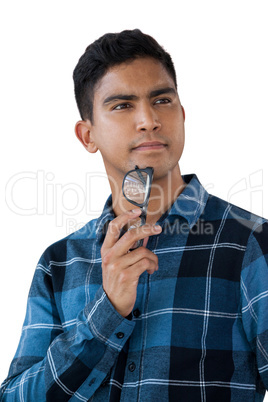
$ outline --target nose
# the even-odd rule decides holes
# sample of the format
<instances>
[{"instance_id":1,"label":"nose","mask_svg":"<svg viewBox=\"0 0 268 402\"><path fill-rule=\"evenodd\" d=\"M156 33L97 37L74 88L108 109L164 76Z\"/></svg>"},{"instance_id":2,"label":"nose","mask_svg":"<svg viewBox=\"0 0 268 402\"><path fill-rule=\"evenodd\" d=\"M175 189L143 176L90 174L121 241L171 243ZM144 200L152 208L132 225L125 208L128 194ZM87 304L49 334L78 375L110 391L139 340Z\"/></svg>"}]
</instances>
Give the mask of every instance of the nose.
<instances>
[{"instance_id":1,"label":"nose","mask_svg":"<svg viewBox=\"0 0 268 402\"><path fill-rule=\"evenodd\" d=\"M137 131L146 132L154 132L158 131L161 127L161 124L158 118L156 111L154 110L152 105L148 104L144 104L140 106L140 107L137 111L137 118L136 127Z\"/></svg>"}]
</instances>

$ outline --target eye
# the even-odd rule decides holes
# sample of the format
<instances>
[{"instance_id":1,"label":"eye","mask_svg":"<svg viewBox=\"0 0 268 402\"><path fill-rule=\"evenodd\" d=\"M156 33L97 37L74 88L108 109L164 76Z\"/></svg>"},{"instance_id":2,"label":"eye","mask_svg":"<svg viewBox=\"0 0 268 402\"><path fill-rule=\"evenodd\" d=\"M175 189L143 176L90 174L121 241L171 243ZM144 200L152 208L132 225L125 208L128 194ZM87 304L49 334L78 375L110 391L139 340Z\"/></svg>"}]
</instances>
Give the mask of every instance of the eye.
<instances>
[{"instance_id":1,"label":"eye","mask_svg":"<svg viewBox=\"0 0 268 402\"><path fill-rule=\"evenodd\" d=\"M155 104L166 104L171 102L171 99L165 98L160 98L162 99L157 99L155 102Z\"/></svg>"},{"instance_id":2,"label":"eye","mask_svg":"<svg viewBox=\"0 0 268 402\"><path fill-rule=\"evenodd\" d=\"M112 109L115 110L121 110L126 109L131 107L132 106L128 103L122 103L118 105L117 105Z\"/></svg>"}]
</instances>

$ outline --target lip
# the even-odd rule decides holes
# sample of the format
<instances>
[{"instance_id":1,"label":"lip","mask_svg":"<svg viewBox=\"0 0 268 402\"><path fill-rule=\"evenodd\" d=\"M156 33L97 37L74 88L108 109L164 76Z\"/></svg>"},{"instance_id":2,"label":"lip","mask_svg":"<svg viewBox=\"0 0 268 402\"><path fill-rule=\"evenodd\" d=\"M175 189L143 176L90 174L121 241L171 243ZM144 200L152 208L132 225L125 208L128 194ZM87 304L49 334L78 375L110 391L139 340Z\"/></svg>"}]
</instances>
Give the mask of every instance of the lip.
<instances>
[{"instance_id":1,"label":"lip","mask_svg":"<svg viewBox=\"0 0 268 402\"><path fill-rule=\"evenodd\" d=\"M136 147L135 146L134 150L144 151L142 150L158 150L162 149L166 147L166 144L162 143L158 141L152 141L148 142L144 142L140 144Z\"/></svg>"}]
</instances>

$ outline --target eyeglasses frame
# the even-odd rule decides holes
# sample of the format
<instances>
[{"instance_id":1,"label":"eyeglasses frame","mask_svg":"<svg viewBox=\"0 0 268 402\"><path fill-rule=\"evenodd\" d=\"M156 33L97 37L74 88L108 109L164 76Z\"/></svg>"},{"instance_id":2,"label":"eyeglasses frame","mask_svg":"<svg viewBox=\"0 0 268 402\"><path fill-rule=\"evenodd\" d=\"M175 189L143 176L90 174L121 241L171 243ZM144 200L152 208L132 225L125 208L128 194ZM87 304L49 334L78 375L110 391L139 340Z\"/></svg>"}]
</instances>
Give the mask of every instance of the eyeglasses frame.
<instances>
[{"instance_id":1,"label":"eyeglasses frame","mask_svg":"<svg viewBox=\"0 0 268 402\"><path fill-rule=\"evenodd\" d=\"M149 200L153 178L154 168L152 167L147 167L143 169L138 168L137 164L135 167L136 168L131 170L126 173L123 179L122 186L122 192L127 201L140 208L141 208L141 215L139 216L141 220L141 226L145 225L146 221L147 213L147 211ZM132 200L127 197L124 191L125 178L133 172L136 172L141 178L141 180L145 179L141 176L141 172L146 172L149 178L149 181L147 181L146 186L148 186L146 197L143 203L138 203ZM137 242L137 247L134 248L137 248L143 245L143 239L142 239Z\"/></svg>"}]
</instances>

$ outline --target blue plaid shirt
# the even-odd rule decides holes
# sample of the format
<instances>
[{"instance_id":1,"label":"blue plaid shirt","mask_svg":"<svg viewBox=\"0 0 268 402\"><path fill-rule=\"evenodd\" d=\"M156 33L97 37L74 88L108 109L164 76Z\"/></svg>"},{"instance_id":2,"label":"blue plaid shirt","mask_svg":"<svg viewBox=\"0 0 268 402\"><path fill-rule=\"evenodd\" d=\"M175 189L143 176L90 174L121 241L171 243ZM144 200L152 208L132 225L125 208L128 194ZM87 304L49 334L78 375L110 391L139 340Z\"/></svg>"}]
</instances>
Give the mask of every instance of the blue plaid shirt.
<instances>
[{"instance_id":1,"label":"blue plaid shirt","mask_svg":"<svg viewBox=\"0 0 268 402\"><path fill-rule=\"evenodd\" d=\"M124 318L116 312L102 288L101 249L108 222L114 218L110 196L100 217L91 221L79 230L49 247L41 257L36 269L29 295L26 316L19 345L7 378L2 385L1 401L54 401L69 401L186 401L193 402L262 401L268 381L268 225L266 220L207 193L194 174L182 176L187 185L170 209L158 220L163 229L160 235L150 237L147 247L157 255L159 260L159 270L152 275L142 274L138 284L136 304L130 317Z\"/></svg>"}]
</instances>

